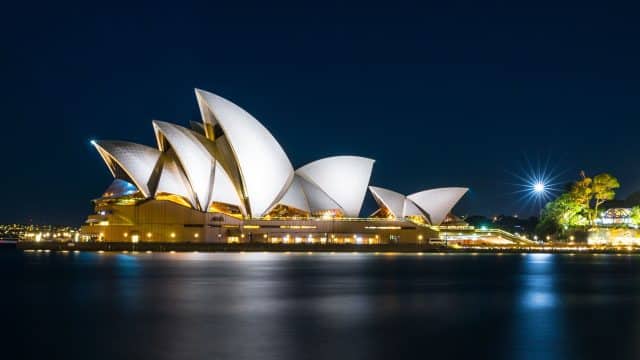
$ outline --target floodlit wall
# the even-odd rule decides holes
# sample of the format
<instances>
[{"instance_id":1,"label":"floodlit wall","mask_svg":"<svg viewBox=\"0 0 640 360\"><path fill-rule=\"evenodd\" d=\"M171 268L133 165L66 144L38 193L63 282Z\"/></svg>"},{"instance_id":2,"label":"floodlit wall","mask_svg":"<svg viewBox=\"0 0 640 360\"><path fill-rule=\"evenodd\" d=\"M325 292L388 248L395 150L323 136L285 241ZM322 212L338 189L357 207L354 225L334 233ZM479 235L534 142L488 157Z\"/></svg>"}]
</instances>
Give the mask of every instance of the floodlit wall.
<instances>
[{"instance_id":1,"label":"floodlit wall","mask_svg":"<svg viewBox=\"0 0 640 360\"><path fill-rule=\"evenodd\" d=\"M168 201L152 200L144 200L135 205L120 205L113 201L97 202L94 225L86 225L81 228L81 234L95 241L116 242L133 242L133 236L138 235L137 242L217 242L224 243L237 242L242 243L253 242L279 244L320 244L324 243L341 244L416 244L425 243L432 238L437 238L437 233L429 227L422 226L406 221L379 219L332 219L328 220L310 219L241 220L219 213L204 213L178 205Z\"/></svg>"}]
</instances>

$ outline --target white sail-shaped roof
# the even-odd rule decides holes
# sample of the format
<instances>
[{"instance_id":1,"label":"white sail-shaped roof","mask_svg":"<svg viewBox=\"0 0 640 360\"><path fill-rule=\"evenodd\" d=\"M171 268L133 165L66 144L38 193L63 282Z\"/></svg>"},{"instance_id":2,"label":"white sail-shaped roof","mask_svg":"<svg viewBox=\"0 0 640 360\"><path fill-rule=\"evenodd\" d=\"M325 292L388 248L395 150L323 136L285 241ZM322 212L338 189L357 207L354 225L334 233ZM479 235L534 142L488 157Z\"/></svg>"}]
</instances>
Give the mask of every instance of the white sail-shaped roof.
<instances>
[{"instance_id":1,"label":"white sail-shaped roof","mask_svg":"<svg viewBox=\"0 0 640 360\"><path fill-rule=\"evenodd\" d=\"M153 121L153 125L161 148L166 146L164 142L168 142L175 153L188 179L196 199L196 208L206 211L209 204L212 189L215 161L204 145L196 138L197 134L189 129L170 123L159 121Z\"/></svg>"},{"instance_id":2,"label":"white sail-shaped roof","mask_svg":"<svg viewBox=\"0 0 640 360\"><path fill-rule=\"evenodd\" d=\"M155 194L174 194L182 197L190 203L192 207L196 207L195 200L187 178L180 168L178 163L175 158L175 154L172 149L170 152L163 155L163 163Z\"/></svg>"},{"instance_id":3,"label":"white sail-shaped roof","mask_svg":"<svg viewBox=\"0 0 640 360\"><path fill-rule=\"evenodd\" d=\"M130 142L120 141L91 141L107 165L114 177L118 177L120 170L124 171L127 178L135 184L145 197L151 197L151 190L148 186L155 167L161 154L157 149L148 146Z\"/></svg>"},{"instance_id":4,"label":"white sail-shaped roof","mask_svg":"<svg viewBox=\"0 0 640 360\"><path fill-rule=\"evenodd\" d=\"M298 178L303 190L308 203L310 212L315 213L330 210L338 210L344 214L344 209L330 197L320 188L314 184L308 181L301 177L295 176Z\"/></svg>"},{"instance_id":5,"label":"white sail-shaped roof","mask_svg":"<svg viewBox=\"0 0 640 360\"><path fill-rule=\"evenodd\" d=\"M238 206L244 214L244 208L239 198L236 190L229 176L218 162L216 162L213 186L209 207L210 207L213 202L218 202Z\"/></svg>"},{"instance_id":6,"label":"white sail-shaped roof","mask_svg":"<svg viewBox=\"0 0 640 360\"><path fill-rule=\"evenodd\" d=\"M222 132L222 136L226 137L237 167L242 178L243 191L248 201L251 217L258 217L263 215L274 206L289 186L293 178L293 168L283 149L267 129L252 116L244 110L230 101L211 93L196 88L195 92L209 138L213 139L211 132L218 124Z\"/></svg>"},{"instance_id":7,"label":"white sail-shaped roof","mask_svg":"<svg viewBox=\"0 0 640 360\"><path fill-rule=\"evenodd\" d=\"M417 206L410 200L406 198L405 199L404 201L403 214L405 217L410 216L422 216L426 218L426 213Z\"/></svg>"},{"instance_id":8,"label":"white sail-shaped roof","mask_svg":"<svg viewBox=\"0 0 640 360\"><path fill-rule=\"evenodd\" d=\"M432 189L408 195L407 198L414 203L428 214L433 225L440 225L447 215L464 194L468 191L468 188L456 187L451 187L447 188L440 188Z\"/></svg>"},{"instance_id":9,"label":"white sail-shaped roof","mask_svg":"<svg viewBox=\"0 0 640 360\"><path fill-rule=\"evenodd\" d=\"M308 164L296 170L296 174L320 188L324 192L344 210L344 214L349 217L358 217L365 195L375 160L367 158L354 156L337 156L318 160Z\"/></svg>"},{"instance_id":10,"label":"white sail-shaped roof","mask_svg":"<svg viewBox=\"0 0 640 360\"><path fill-rule=\"evenodd\" d=\"M240 107L217 95L196 89L196 95L204 124L191 123L195 131L167 122L153 121L159 149L124 141L108 141L92 142L115 177L131 183L147 198L161 194L170 194L182 197L196 209L207 211L216 202L237 206L245 217L262 217L278 204L313 213L335 210L350 218L359 216L375 160L353 156L335 156L314 161L294 171L283 149L265 127ZM398 218L415 215L427 216L433 225L439 225L468 189L464 188L444 188L427 190L407 196L383 188L369 187L379 205ZM112 193L120 195L121 191L116 185Z\"/></svg>"},{"instance_id":11,"label":"white sail-shaped roof","mask_svg":"<svg viewBox=\"0 0 640 360\"><path fill-rule=\"evenodd\" d=\"M311 210L306 196L302 184L302 179L296 175L288 189L278 203L284 205L308 212L312 211Z\"/></svg>"},{"instance_id":12,"label":"white sail-shaped roof","mask_svg":"<svg viewBox=\"0 0 640 360\"><path fill-rule=\"evenodd\" d=\"M404 217L404 205L406 198L404 195L387 189L371 186L369 186L369 190L370 190L374 198L380 207L386 209L396 218L400 218L400 219Z\"/></svg>"}]
</instances>

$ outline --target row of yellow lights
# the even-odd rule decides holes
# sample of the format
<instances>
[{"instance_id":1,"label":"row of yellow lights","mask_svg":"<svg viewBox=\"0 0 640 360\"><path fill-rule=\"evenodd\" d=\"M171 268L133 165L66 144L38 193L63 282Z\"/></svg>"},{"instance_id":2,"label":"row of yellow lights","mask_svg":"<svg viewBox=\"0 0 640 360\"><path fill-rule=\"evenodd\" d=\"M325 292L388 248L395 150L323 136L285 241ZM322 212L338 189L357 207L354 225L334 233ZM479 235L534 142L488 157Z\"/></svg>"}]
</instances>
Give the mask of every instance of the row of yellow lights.
<instances>
[{"instance_id":1,"label":"row of yellow lights","mask_svg":"<svg viewBox=\"0 0 640 360\"><path fill-rule=\"evenodd\" d=\"M147 238L151 238L153 235L153 233L151 232L147 232L146 235ZM176 237L176 233L175 232L171 232L170 235L171 238L175 238ZM129 235L129 233L128 232L124 232L123 235L126 239ZM194 238L199 238L199 233L194 233ZM98 235L102 238L106 235L102 232ZM132 237L133 239L133 236Z\"/></svg>"},{"instance_id":2,"label":"row of yellow lights","mask_svg":"<svg viewBox=\"0 0 640 360\"><path fill-rule=\"evenodd\" d=\"M153 235L152 232L147 232L146 235L147 238L152 238ZM176 233L171 231L170 235L171 239L176 237ZM423 240L423 235L421 234L417 236L418 240ZM124 232L123 235L126 239L129 235L129 232ZM286 234L283 238L283 239L287 239L291 237L290 234ZM104 238L105 234L102 232L99 234L100 238ZM199 233L194 233L194 238L199 238ZM335 239L337 238L335 234L332 234L330 238ZM352 238L356 239L358 238L357 234L354 234ZM267 239L268 235L267 234L263 234L263 238ZM241 234L240 236L241 238L245 238L245 234ZM379 235L375 234L375 239L379 239ZM310 235L307 237L310 239L314 239L314 237ZM232 238L238 238L236 237L229 237ZM344 237L345 240L348 237ZM136 240L132 241L136 242ZM298 237L301 238L303 237Z\"/></svg>"}]
</instances>

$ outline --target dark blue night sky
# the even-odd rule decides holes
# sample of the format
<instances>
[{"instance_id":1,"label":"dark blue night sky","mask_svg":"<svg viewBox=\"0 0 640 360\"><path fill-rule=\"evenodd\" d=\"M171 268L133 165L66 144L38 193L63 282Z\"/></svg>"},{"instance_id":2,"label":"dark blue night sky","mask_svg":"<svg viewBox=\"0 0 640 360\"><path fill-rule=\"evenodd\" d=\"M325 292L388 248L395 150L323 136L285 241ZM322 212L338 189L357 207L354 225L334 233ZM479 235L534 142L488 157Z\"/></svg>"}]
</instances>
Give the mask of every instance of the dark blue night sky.
<instances>
[{"instance_id":1,"label":"dark blue night sky","mask_svg":"<svg viewBox=\"0 0 640 360\"><path fill-rule=\"evenodd\" d=\"M337 1L280 3L268 2L177 2L173 5L157 1L143 5L63 1L44 4L30 3L3 9L0 16L2 125L0 136L2 162L0 222L19 222L80 224L91 209L89 200L98 197L112 180L109 172L89 143L90 139L122 139L154 145L152 118L182 124L199 117L193 91L195 87L218 93L245 108L271 130L297 167L322 157L343 153L376 158L371 184L407 193L438 186L469 186L472 190L457 207L457 214L530 214L536 211L513 193L524 168L549 161L564 181L576 178L581 168L591 174L608 170L622 181L621 197L640 189L640 7L632 2L528 2L424 1L349 4ZM368 198L364 213L373 210L372 200Z\"/></svg>"}]
</instances>

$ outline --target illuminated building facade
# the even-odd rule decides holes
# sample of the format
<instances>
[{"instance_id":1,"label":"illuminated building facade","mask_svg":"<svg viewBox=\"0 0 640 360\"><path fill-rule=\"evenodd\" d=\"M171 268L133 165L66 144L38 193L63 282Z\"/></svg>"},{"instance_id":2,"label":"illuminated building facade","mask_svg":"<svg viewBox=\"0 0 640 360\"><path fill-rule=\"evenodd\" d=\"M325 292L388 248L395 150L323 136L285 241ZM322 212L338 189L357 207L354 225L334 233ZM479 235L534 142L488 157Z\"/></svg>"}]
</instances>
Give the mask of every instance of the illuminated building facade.
<instances>
[{"instance_id":1,"label":"illuminated building facade","mask_svg":"<svg viewBox=\"0 0 640 360\"><path fill-rule=\"evenodd\" d=\"M628 208L611 208L603 212L596 220L596 224L603 226L622 226L620 225L632 226L633 222L631 218L632 209Z\"/></svg>"},{"instance_id":2,"label":"illuminated building facade","mask_svg":"<svg viewBox=\"0 0 640 360\"><path fill-rule=\"evenodd\" d=\"M590 230L588 236L588 244L593 245L624 246L636 246L640 245L640 231L637 226L633 221L631 217L632 213L632 209L628 208L610 208L603 212L596 220L598 227Z\"/></svg>"},{"instance_id":3,"label":"illuminated building facade","mask_svg":"<svg viewBox=\"0 0 640 360\"><path fill-rule=\"evenodd\" d=\"M162 121L152 121L157 143L155 147L122 141L91 141L115 179L99 199L94 200L95 213L89 216L81 231L84 240L123 242L205 242L326 243L375 244L400 243L421 243L437 237L439 228L448 218L453 207L468 189L456 187L426 190L405 196L393 191L368 185L375 160L357 156L335 156L314 161L297 169L293 168L284 150L268 130L250 114L230 101L211 93L196 89L196 96L203 122L192 122L188 128ZM371 217L361 218L360 212L368 187L380 207Z\"/></svg>"}]
</instances>

